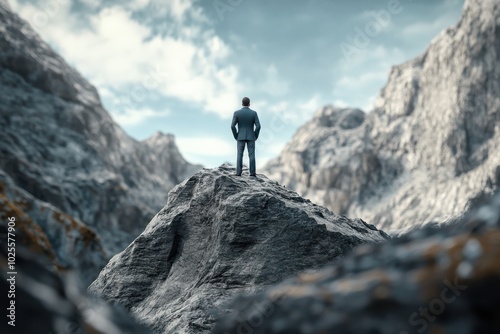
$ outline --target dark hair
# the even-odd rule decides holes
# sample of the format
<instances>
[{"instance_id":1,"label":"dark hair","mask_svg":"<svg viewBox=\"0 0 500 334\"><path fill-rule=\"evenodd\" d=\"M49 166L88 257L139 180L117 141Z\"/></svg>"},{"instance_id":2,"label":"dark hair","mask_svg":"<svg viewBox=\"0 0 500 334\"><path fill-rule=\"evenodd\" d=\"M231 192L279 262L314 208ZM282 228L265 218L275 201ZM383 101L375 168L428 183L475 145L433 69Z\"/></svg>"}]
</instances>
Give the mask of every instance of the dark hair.
<instances>
[{"instance_id":1,"label":"dark hair","mask_svg":"<svg viewBox=\"0 0 500 334\"><path fill-rule=\"evenodd\" d=\"M244 97L242 100L242 105L245 106L249 106L250 104L250 99L248 97Z\"/></svg>"}]
</instances>

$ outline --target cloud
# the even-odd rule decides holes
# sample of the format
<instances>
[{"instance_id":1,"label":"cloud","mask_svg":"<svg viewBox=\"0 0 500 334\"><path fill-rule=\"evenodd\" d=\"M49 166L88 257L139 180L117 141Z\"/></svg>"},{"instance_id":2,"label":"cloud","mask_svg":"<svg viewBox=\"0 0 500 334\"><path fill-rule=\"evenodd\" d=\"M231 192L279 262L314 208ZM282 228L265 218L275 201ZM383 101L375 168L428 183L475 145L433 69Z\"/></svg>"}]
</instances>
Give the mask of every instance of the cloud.
<instances>
[{"instance_id":1,"label":"cloud","mask_svg":"<svg viewBox=\"0 0 500 334\"><path fill-rule=\"evenodd\" d=\"M265 166L269 161L270 160L278 156L283 150L287 143L287 141L285 140L281 140L270 145L266 145L266 147L260 148L257 141L257 151L258 149L257 155L258 153L256 164L257 169L259 169Z\"/></svg>"},{"instance_id":2,"label":"cloud","mask_svg":"<svg viewBox=\"0 0 500 334\"><path fill-rule=\"evenodd\" d=\"M409 58L400 48L391 48L380 45L367 50L358 56L353 57L350 61L342 60L338 63L333 73L332 88L332 94L335 100L341 100L348 106L361 108L364 110L370 110L373 102L373 95L378 92L373 87L381 89L387 81L391 67L404 62Z\"/></svg>"},{"instance_id":3,"label":"cloud","mask_svg":"<svg viewBox=\"0 0 500 334\"><path fill-rule=\"evenodd\" d=\"M333 106L341 108L344 108L349 106L348 103L341 99L336 99L335 101L334 99Z\"/></svg>"},{"instance_id":4,"label":"cloud","mask_svg":"<svg viewBox=\"0 0 500 334\"><path fill-rule=\"evenodd\" d=\"M405 38L420 38L423 36L429 36L431 37L436 35L443 30L443 27L448 27L457 22L456 15L453 13L445 12L444 14L433 21L429 22L417 22L409 25L400 30L400 34Z\"/></svg>"},{"instance_id":5,"label":"cloud","mask_svg":"<svg viewBox=\"0 0 500 334\"><path fill-rule=\"evenodd\" d=\"M278 71L275 65L271 64L272 65L268 66L265 72L266 77L259 87L261 91L266 93L272 96L277 97L282 96L287 94L289 90L289 84L279 77Z\"/></svg>"},{"instance_id":6,"label":"cloud","mask_svg":"<svg viewBox=\"0 0 500 334\"><path fill-rule=\"evenodd\" d=\"M137 125L142 123L148 119L154 117L167 117L170 115L170 111L158 111L147 108L140 109L135 109L137 110L128 109L122 112L112 112L111 115L116 122L122 126Z\"/></svg>"},{"instance_id":7,"label":"cloud","mask_svg":"<svg viewBox=\"0 0 500 334\"><path fill-rule=\"evenodd\" d=\"M294 101L281 101L277 103L272 103L266 100L254 104L255 110L263 110L264 112L273 114L270 118L270 127L263 130L265 131L278 132L282 130L283 126L292 124L297 125L301 125L312 117L316 109L327 103L317 94L305 100L298 99Z\"/></svg>"},{"instance_id":8,"label":"cloud","mask_svg":"<svg viewBox=\"0 0 500 334\"><path fill-rule=\"evenodd\" d=\"M379 70L365 72L358 76L344 76L340 78L337 82L337 87L341 87L344 89L358 89L362 87L370 86L374 84L379 84L382 82L386 82L388 77L388 71L384 69L385 70Z\"/></svg>"},{"instance_id":9,"label":"cloud","mask_svg":"<svg viewBox=\"0 0 500 334\"><path fill-rule=\"evenodd\" d=\"M422 37L427 39L439 35L439 33L448 27L456 24L461 12L461 6L464 2L464 0L443 0L437 4L433 10L438 15L429 15L425 16L417 22L408 25L393 33L398 34L403 38L408 39L422 39Z\"/></svg>"},{"instance_id":10,"label":"cloud","mask_svg":"<svg viewBox=\"0 0 500 334\"><path fill-rule=\"evenodd\" d=\"M235 154L236 146L233 142L228 141L212 137L180 137L175 139L178 146L183 154L187 156L206 157L219 157L224 158L230 155Z\"/></svg>"},{"instance_id":11,"label":"cloud","mask_svg":"<svg viewBox=\"0 0 500 334\"><path fill-rule=\"evenodd\" d=\"M101 3L101 1L99 0L80 0L84 5L92 9L95 9L99 7Z\"/></svg>"},{"instance_id":12,"label":"cloud","mask_svg":"<svg viewBox=\"0 0 500 334\"><path fill-rule=\"evenodd\" d=\"M115 90L126 90L132 85L140 85L169 98L175 98L194 105L207 112L211 112L228 119L232 113L231 107L238 101L240 95L240 85L238 81L238 68L226 61L232 50L210 27L198 8L194 7L193 1L183 0L166 1L152 0L135 0L125 5L112 5L99 9L96 14L79 16L71 11L71 1L58 0L58 8L50 16L46 25L36 24L34 18L36 13L44 12L43 6L26 3L16 3L15 10L33 25L44 38L61 53L64 58L98 86ZM189 23L185 23L179 33L172 30L167 35L157 34L149 24L141 21L134 16L135 11L147 9L166 12L173 21L183 22L190 18ZM170 25L179 27L179 23L170 22ZM152 71L157 73L155 78L151 79ZM92 6L92 0L86 0Z\"/></svg>"},{"instance_id":13,"label":"cloud","mask_svg":"<svg viewBox=\"0 0 500 334\"><path fill-rule=\"evenodd\" d=\"M349 59L342 58L337 65L343 72L354 71L361 69L365 70L367 67L372 69L382 67L389 68L395 64L399 64L408 58L403 50L397 47L387 47L382 45L375 46L360 50L360 52Z\"/></svg>"}]
</instances>

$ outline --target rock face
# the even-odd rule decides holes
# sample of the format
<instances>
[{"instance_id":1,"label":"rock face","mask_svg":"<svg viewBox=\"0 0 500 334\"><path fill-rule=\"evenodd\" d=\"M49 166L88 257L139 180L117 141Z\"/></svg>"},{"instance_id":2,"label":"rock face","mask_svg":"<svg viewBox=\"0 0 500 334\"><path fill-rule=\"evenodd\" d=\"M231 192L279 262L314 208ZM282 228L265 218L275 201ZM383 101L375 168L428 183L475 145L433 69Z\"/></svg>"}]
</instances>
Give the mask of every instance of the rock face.
<instances>
[{"instance_id":1,"label":"rock face","mask_svg":"<svg viewBox=\"0 0 500 334\"><path fill-rule=\"evenodd\" d=\"M292 276L302 270L319 268L340 258L356 245L386 240L386 234L360 220L353 220L333 213L302 198L292 191L272 181L261 175L257 178L233 176L235 169L227 164L215 169L204 169L174 188L168 195L168 203L153 219L142 234L122 252L114 256L88 289L113 304L122 305L143 323L159 333L207 333L211 330L218 315L215 311L237 294L254 292Z\"/></svg>"},{"instance_id":2,"label":"rock face","mask_svg":"<svg viewBox=\"0 0 500 334\"><path fill-rule=\"evenodd\" d=\"M10 6L7 0L0 0L0 7L4 7L6 9L10 9Z\"/></svg>"},{"instance_id":3,"label":"rock face","mask_svg":"<svg viewBox=\"0 0 500 334\"><path fill-rule=\"evenodd\" d=\"M258 334L355 333L364 334L373 333L396 334L423 333L448 333L459 334L482 333L498 333L500 328L500 310L497 306L500 302L500 261L500 195L494 200L455 224L440 229L430 228L414 232L400 239L394 239L382 244L361 246L343 260L341 264L312 274L303 274L252 297L241 297L232 304L233 312L221 320L216 327L215 334L251 333Z\"/></svg>"},{"instance_id":4,"label":"rock face","mask_svg":"<svg viewBox=\"0 0 500 334\"><path fill-rule=\"evenodd\" d=\"M0 218L2 222L0 230L6 229L8 220L12 217L16 219L16 241L36 254L49 258L57 268L63 270L67 268L78 267L84 283L90 284L89 279L97 275L96 270L105 266L110 255L104 248L101 240L95 230L47 203L37 199L24 190L16 186L11 178L0 172Z\"/></svg>"},{"instance_id":5,"label":"rock face","mask_svg":"<svg viewBox=\"0 0 500 334\"><path fill-rule=\"evenodd\" d=\"M416 59L392 69L387 84L376 101L374 110L364 116L359 110L338 108L327 106L318 110L313 119L300 129L278 158L270 162L264 170L269 177L295 189L301 194L342 214L360 217L390 232L405 231L433 221L445 221L464 212L473 198L493 192L500 187L500 65L500 4L494 0L467 0L462 17L457 25L448 29L435 38L426 52Z\"/></svg>"},{"instance_id":6,"label":"rock face","mask_svg":"<svg viewBox=\"0 0 500 334\"><path fill-rule=\"evenodd\" d=\"M89 283L93 280L109 256L124 248L141 232L145 225L166 202L166 193L175 185L201 168L187 163L178 151L172 136L159 133L144 142L139 142L127 136L104 109L95 88L39 38L30 26L2 4L0 8L0 133L0 147L1 195L13 202L26 202L25 206L16 205L34 224L39 226L47 237L59 262L92 272ZM63 220L93 233L90 247L73 244L78 238ZM91 252L95 249L104 257L93 264L77 254ZM39 209L49 207L62 219L49 217Z\"/></svg>"}]
</instances>

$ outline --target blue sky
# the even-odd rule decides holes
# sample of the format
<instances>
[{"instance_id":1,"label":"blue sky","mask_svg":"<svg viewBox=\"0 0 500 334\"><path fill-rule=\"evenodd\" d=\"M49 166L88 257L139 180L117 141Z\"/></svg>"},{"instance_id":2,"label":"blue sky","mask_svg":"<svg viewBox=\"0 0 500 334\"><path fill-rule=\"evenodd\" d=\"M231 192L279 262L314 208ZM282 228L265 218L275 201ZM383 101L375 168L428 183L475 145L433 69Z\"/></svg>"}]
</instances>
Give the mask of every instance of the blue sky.
<instances>
[{"instance_id":1,"label":"blue sky","mask_svg":"<svg viewBox=\"0 0 500 334\"><path fill-rule=\"evenodd\" d=\"M422 53L437 34L458 21L464 0L186 0L133 0L129 1L107 0L9 0L11 7L30 23L45 40L97 87L106 108L128 134L141 141L158 131L174 134L183 155L191 162L213 167L227 161L234 162L236 146L230 130L232 112L240 107L242 96L249 96L263 126L261 137L257 145L257 163L260 167L269 159L276 156L301 125L312 117L316 109L326 104L357 107L367 111L387 79L390 68Z\"/></svg>"}]
</instances>

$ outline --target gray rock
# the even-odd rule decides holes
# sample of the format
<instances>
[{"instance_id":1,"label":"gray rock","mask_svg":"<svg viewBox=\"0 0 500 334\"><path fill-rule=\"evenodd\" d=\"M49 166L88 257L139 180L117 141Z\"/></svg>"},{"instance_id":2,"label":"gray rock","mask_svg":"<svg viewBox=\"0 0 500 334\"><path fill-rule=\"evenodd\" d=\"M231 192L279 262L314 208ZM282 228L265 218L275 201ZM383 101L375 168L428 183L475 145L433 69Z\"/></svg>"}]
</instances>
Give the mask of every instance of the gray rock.
<instances>
[{"instance_id":1,"label":"gray rock","mask_svg":"<svg viewBox=\"0 0 500 334\"><path fill-rule=\"evenodd\" d=\"M90 278L96 277L100 270L108 261L110 254L106 252L98 233L92 228L74 219L50 204L40 201L24 190L16 186L13 181L0 170L0 227L7 230L8 219L12 217L16 219L16 242L38 255L49 258L58 270L65 271L72 269L79 269L82 282L87 285L91 283Z\"/></svg>"},{"instance_id":2,"label":"gray rock","mask_svg":"<svg viewBox=\"0 0 500 334\"><path fill-rule=\"evenodd\" d=\"M10 6L8 1L6 0L0 0L0 7L3 7L10 10Z\"/></svg>"},{"instance_id":3,"label":"gray rock","mask_svg":"<svg viewBox=\"0 0 500 334\"><path fill-rule=\"evenodd\" d=\"M465 4L462 18L458 24L444 31L434 39L425 53L413 60L392 69L388 82L375 102L375 108L363 118L358 111L328 106L320 109L310 121L300 129L278 157L269 163L264 170L269 177L291 187L302 195L337 212L366 219L386 231L398 234L432 222L446 222L467 210L473 198L496 191L500 185L500 124L500 36L498 32L500 25L500 4L494 0L467 0ZM347 110L354 115L352 126L343 126L338 121Z\"/></svg>"},{"instance_id":4,"label":"gray rock","mask_svg":"<svg viewBox=\"0 0 500 334\"><path fill-rule=\"evenodd\" d=\"M0 243L1 247L0 252L1 286L6 295L3 299L10 303L11 299L15 302L15 318L5 317L0 325L0 332L5 333L51 333L55 334L88 333L127 334L146 334L151 333L148 329L140 325L122 309L113 307L94 297L89 297L83 293L78 278L71 274L63 275L57 274L52 266L51 262L24 249L20 243L16 250L15 298L8 298L7 293L11 288L9 271L7 267L6 238L1 238ZM15 327L7 323L14 320ZM5 316L11 311L4 311Z\"/></svg>"},{"instance_id":5,"label":"gray rock","mask_svg":"<svg viewBox=\"0 0 500 334\"><path fill-rule=\"evenodd\" d=\"M145 141L139 142L128 136L112 119L102 105L96 89L40 38L28 24L5 6L0 6L0 128L0 170L10 181L2 187L9 192L10 200L16 201L15 194L19 189L37 208L50 206L78 225L98 233L100 247L108 257L122 250L142 231L146 224L165 204L167 191L202 167L185 162L176 146L173 136L160 133ZM88 284L94 279L105 261L88 262L85 257L77 256L84 248L72 243L76 240L73 235L55 232L53 223L47 224L46 215L37 210L27 209L26 213L33 223L39 225L49 240L60 263L70 263L86 272Z\"/></svg>"},{"instance_id":6,"label":"gray rock","mask_svg":"<svg viewBox=\"0 0 500 334\"><path fill-rule=\"evenodd\" d=\"M174 188L169 194L167 204L153 219L142 234L122 252L113 257L89 288L91 292L114 304L122 305L143 323L159 333L208 333L213 328L219 309L224 310L225 303L235 295L252 293L290 277L303 270L320 268L328 263L333 263L358 244L384 241L387 235L362 221L339 216L302 198L292 191L260 175L256 178L249 177L247 168L242 177L234 176L234 167L225 164L216 169L204 169Z\"/></svg>"},{"instance_id":7,"label":"gray rock","mask_svg":"<svg viewBox=\"0 0 500 334\"><path fill-rule=\"evenodd\" d=\"M390 240L384 243L361 246L336 265L313 274L305 273L251 297L239 297L232 304L230 313L219 321L213 334L230 334L243 333L264 334L354 333L358 334L381 333L387 334L438 333L466 334L477 333L498 333L500 329L500 310L497 306L500 302L500 261L500 196L496 196L492 201L453 224L444 228L428 228L411 233L403 238Z\"/></svg>"}]
</instances>

